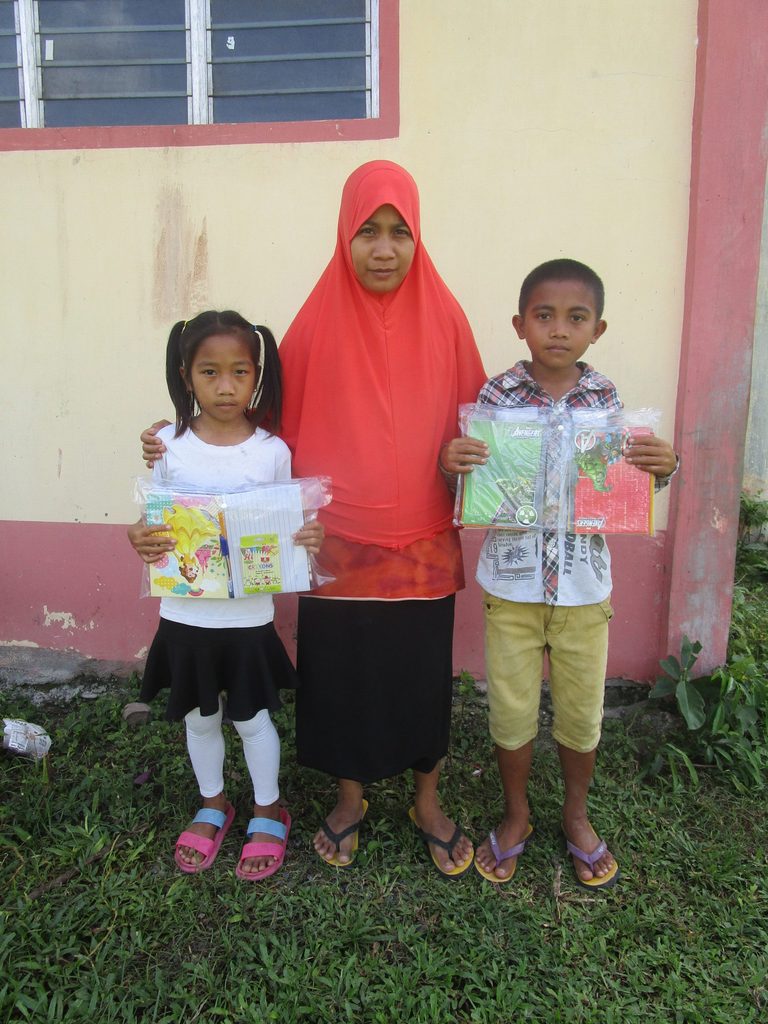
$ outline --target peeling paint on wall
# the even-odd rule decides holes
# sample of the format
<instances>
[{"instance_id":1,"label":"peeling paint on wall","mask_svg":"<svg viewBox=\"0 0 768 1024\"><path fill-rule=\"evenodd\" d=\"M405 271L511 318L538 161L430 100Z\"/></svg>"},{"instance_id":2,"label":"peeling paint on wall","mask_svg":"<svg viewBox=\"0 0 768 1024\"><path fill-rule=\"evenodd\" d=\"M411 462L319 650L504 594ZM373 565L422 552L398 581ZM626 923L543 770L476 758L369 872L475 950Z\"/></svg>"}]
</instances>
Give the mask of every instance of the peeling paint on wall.
<instances>
[{"instance_id":1,"label":"peeling paint on wall","mask_svg":"<svg viewBox=\"0 0 768 1024\"><path fill-rule=\"evenodd\" d=\"M712 527L720 533L723 534L727 531L729 521L727 516L722 514L720 510L716 507L715 507L712 514L711 523Z\"/></svg>"},{"instance_id":2,"label":"peeling paint on wall","mask_svg":"<svg viewBox=\"0 0 768 1024\"><path fill-rule=\"evenodd\" d=\"M164 325L179 319L183 313L204 308L207 304L208 248L207 221L205 217L199 227L192 224L182 190L179 186L166 186L161 190L156 207L156 242L154 247L152 307L158 321Z\"/></svg>"},{"instance_id":3,"label":"peeling paint on wall","mask_svg":"<svg viewBox=\"0 0 768 1024\"><path fill-rule=\"evenodd\" d=\"M26 640L10 640L6 641L2 640L0 643L0 647L13 647L34 648L38 648L40 644Z\"/></svg>"},{"instance_id":4,"label":"peeling paint on wall","mask_svg":"<svg viewBox=\"0 0 768 1024\"><path fill-rule=\"evenodd\" d=\"M55 625L59 625L64 629L77 629L77 624L74 615L68 612L49 612L47 605L43 605L44 619L44 626L49 627Z\"/></svg>"}]
</instances>

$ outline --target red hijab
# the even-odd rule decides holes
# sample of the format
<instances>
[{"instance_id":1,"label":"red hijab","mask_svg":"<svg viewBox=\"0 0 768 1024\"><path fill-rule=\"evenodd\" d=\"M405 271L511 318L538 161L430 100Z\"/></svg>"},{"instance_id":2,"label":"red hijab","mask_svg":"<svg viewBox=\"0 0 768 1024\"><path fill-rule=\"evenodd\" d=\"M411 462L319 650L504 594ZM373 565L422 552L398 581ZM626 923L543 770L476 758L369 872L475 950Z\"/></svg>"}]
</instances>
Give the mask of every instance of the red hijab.
<instances>
[{"instance_id":1,"label":"red hijab","mask_svg":"<svg viewBox=\"0 0 768 1024\"><path fill-rule=\"evenodd\" d=\"M457 434L457 406L474 400L486 378L469 324L459 304L439 276L421 241L418 190L412 177L402 167L388 161L373 161L358 168L347 180L342 194L336 249L329 264L289 328L279 349L284 372L283 436L293 452L294 476L331 475L334 500L322 515L328 532L354 541L398 548L440 532L451 526L452 498L437 466L441 445ZM416 248L410 270L399 288L383 295L370 292L359 283L351 261L350 244L362 224L385 203L395 207L412 232Z\"/></svg>"}]
</instances>

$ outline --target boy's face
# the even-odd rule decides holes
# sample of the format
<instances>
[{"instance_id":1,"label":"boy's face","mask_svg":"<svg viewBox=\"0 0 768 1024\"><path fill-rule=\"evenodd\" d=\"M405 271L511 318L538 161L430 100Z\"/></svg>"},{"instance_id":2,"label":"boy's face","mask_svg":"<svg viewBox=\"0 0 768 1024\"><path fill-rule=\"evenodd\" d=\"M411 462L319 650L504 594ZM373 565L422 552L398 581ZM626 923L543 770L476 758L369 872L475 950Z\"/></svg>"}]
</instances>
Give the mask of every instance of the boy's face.
<instances>
[{"instance_id":1,"label":"boy's face","mask_svg":"<svg viewBox=\"0 0 768 1024\"><path fill-rule=\"evenodd\" d=\"M607 329L606 321L597 319L593 290L579 281L569 280L543 281L532 291L524 314L513 316L513 324L519 337L527 342L534 367L554 372L572 367Z\"/></svg>"}]
</instances>

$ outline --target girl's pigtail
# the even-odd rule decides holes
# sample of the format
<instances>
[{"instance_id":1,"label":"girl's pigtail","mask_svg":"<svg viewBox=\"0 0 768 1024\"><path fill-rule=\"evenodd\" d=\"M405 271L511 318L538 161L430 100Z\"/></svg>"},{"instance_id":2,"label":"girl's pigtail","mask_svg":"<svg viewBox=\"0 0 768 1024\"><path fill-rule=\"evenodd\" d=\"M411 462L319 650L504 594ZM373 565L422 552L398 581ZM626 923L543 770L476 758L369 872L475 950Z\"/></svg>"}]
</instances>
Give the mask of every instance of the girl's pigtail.
<instances>
[{"instance_id":1,"label":"girl's pigtail","mask_svg":"<svg viewBox=\"0 0 768 1024\"><path fill-rule=\"evenodd\" d=\"M189 389L181 373L183 362L181 344L182 335L186 326L187 321L179 321L173 327L169 335L166 352L166 381L170 397L176 412L176 437L180 436L188 427L194 415L194 395Z\"/></svg>"},{"instance_id":2,"label":"girl's pigtail","mask_svg":"<svg viewBox=\"0 0 768 1024\"><path fill-rule=\"evenodd\" d=\"M278 432L281 424L282 404L282 373L277 344L271 331L263 325L255 325L253 328L259 344L259 366L256 389L250 406L254 413L253 418L258 426L262 426L274 433Z\"/></svg>"}]
</instances>

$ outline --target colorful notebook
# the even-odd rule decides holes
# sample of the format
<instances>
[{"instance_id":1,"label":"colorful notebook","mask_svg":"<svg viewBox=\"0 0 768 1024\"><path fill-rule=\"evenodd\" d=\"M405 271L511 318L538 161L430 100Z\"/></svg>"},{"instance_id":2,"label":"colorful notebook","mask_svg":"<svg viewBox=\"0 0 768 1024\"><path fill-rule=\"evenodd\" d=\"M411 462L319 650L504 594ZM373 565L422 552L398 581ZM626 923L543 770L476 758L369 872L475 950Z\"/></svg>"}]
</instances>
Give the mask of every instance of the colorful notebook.
<instances>
[{"instance_id":1,"label":"colorful notebook","mask_svg":"<svg viewBox=\"0 0 768 1024\"><path fill-rule=\"evenodd\" d=\"M652 532L655 484L653 475L637 469L623 458L628 436L647 428L633 429L614 416L611 423L584 426L583 418L574 416L574 428L572 438L572 481L569 495L570 499L568 529L576 533L622 533L647 534Z\"/></svg>"},{"instance_id":2,"label":"colorful notebook","mask_svg":"<svg viewBox=\"0 0 768 1024\"><path fill-rule=\"evenodd\" d=\"M543 480L541 470L545 423L532 411L508 410L506 416L489 416L487 407L479 407L462 421L463 434L486 442L490 450L490 457L485 465L475 467L471 473L461 477L460 513L459 518L461 525L469 527L497 526L529 529L539 522L541 515Z\"/></svg>"},{"instance_id":3,"label":"colorful notebook","mask_svg":"<svg viewBox=\"0 0 768 1024\"><path fill-rule=\"evenodd\" d=\"M310 590L311 586L309 559L305 548L294 544L293 535L305 522L301 486L295 481L229 494L191 494L154 487L146 481L145 504L147 525L166 524L171 526L177 547L160 561L149 565L150 595L213 599L239 598L255 594Z\"/></svg>"}]
</instances>

